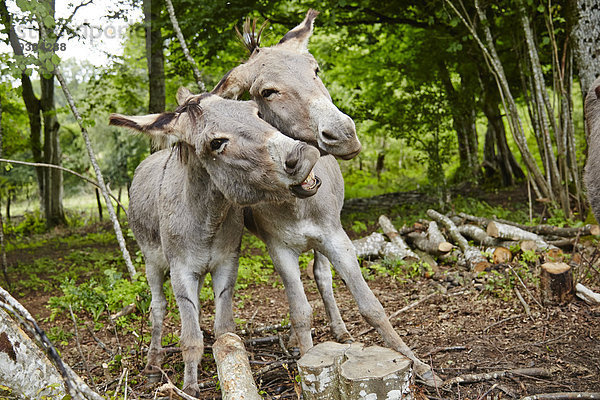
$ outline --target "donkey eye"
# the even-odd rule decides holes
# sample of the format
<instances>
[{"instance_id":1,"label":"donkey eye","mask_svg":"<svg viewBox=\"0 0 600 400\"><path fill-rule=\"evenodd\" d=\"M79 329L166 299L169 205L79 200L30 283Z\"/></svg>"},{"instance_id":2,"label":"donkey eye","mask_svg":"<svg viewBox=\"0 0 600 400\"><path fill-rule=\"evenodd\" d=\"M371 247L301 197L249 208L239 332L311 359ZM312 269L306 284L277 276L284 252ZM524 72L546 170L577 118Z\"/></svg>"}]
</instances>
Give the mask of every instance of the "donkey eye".
<instances>
[{"instance_id":1,"label":"donkey eye","mask_svg":"<svg viewBox=\"0 0 600 400\"><path fill-rule=\"evenodd\" d=\"M213 139L210 143L211 150L219 152L219 153L223 151L225 147L229 140L224 138L220 138L216 139Z\"/></svg>"},{"instance_id":2,"label":"donkey eye","mask_svg":"<svg viewBox=\"0 0 600 400\"><path fill-rule=\"evenodd\" d=\"M315 69L315 76L319 76L318 75L320 71L320 68L317 66Z\"/></svg>"},{"instance_id":3,"label":"donkey eye","mask_svg":"<svg viewBox=\"0 0 600 400\"><path fill-rule=\"evenodd\" d=\"M276 94L280 92L274 89L264 89L263 91L262 89L261 95L263 98L267 98L274 94Z\"/></svg>"}]
</instances>

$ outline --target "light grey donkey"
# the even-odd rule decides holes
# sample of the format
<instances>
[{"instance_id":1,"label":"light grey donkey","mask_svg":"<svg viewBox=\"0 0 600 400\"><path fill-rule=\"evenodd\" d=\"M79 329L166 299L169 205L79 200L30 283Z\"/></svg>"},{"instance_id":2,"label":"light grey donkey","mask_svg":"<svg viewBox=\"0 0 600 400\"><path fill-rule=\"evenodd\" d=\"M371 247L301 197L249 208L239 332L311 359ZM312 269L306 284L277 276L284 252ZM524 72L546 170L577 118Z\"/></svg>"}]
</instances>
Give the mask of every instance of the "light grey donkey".
<instances>
[{"instance_id":1,"label":"light grey donkey","mask_svg":"<svg viewBox=\"0 0 600 400\"><path fill-rule=\"evenodd\" d=\"M587 94L584 107L588 138L588 153L584 176L587 189L588 198L597 221L600 221L600 77L593 83Z\"/></svg>"},{"instance_id":2,"label":"light grey donkey","mask_svg":"<svg viewBox=\"0 0 600 400\"><path fill-rule=\"evenodd\" d=\"M163 356L161 344L162 328L166 307L163 285L166 273L170 271L171 282L181 317L180 343L185 366L183 387L185 392L198 396L197 369L204 351L203 338L199 323L200 308L198 295L206 274L211 272L215 302L214 332L216 336L235 329L232 308L233 291L237 275L239 251L243 226L242 206L253 205L263 201L280 202L296 196L305 197L316 194L318 187L306 181L319 155L318 149L285 136L258 117L258 109L253 101L239 102L208 94L191 97L188 90L179 90L178 95L179 106L175 112L142 116L111 115L109 124L127 127L148 134L160 142L178 141L175 147L154 153L142 162L136 170L130 191L129 224L145 257L147 278L152 292L151 314L152 322L152 337L145 374L157 373Z\"/></svg>"},{"instance_id":3,"label":"light grey donkey","mask_svg":"<svg viewBox=\"0 0 600 400\"><path fill-rule=\"evenodd\" d=\"M429 385L433 385L435 376L429 366L420 361L394 330L388 319L382 306L363 279L352 243L342 228L340 218L344 195L344 186L340 168L332 155L349 160L362 150L352 119L335 107L327 90L318 76L318 64L307 48L317 11L309 10L303 22L285 35L276 46L259 48L260 31L257 36L246 23L243 37L251 54L247 62L231 70L211 92L224 97L236 98L247 91L257 103L262 117L286 135L318 147L323 155L315 166L316 179L323 182L316 196L302 200L289 199L286 203L253 206L245 210L245 225L266 243L276 269L282 278L290 306L290 316L294 332L302 354L312 347L311 328L311 307L303 290L298 262L299 254L310 249L315 250L314 273L336 340L343 342L351 340L333 296L330 260L356 300L360 313L380 334L388 346L401 352L414 361L417 374Z\"/></svg>"}]
</instances>

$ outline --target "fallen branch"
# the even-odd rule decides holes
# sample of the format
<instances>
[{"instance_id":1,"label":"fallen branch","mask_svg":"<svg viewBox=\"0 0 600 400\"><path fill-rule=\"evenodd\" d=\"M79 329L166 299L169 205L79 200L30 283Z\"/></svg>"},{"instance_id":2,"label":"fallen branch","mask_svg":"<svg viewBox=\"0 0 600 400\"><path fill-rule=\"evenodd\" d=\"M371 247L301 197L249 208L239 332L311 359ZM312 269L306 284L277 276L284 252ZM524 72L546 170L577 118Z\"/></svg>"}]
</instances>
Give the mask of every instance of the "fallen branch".
<instances>
[{"instance_id":1,"label":"fallen branch","mask_svg":"<svg viewBox=\"0 0 600 400\"><path fill-rule=\"evenodd\" d=\"M490 236L507 240L516 240L520 241L528 240L534 242L539 249L546 250L556 247L549 244L540 236L535 233L527 231L515 226L493 221L491 221L487 226L486 232Z\"/></svg>"},{"instance_id":2,"label":"fallen branch","mask_svg":"<svg viewBox=\"0 0 600 400\"><path fill-rule=\"evenodd\" d=\"M236 400L238 399L257 400L261 399L252 375L247 355L242 341L239 336L232 333L225 333L217 338L212 347L222 393L224 400Z\"/></svg>"},{"instance_id":3,"label":"fallen branch","mask_svg":"<svg viewBox=\"0 0 600 400\"><path fill-rule=\"evenodd\" d=\"M419 258L409 247L404 241L390 220L384 215L379 216L379 224L387 237L390 239L392 246L388 244L384 247L383 251L386 255L405 260L419 260Z\"/></svg>"},{"instance_id":4,"label":"fallen branch","mask_svg":"<svg viewBox=\"0 0 600 400\"><path fill-rule=\"evenodd\" d=\"M462 235L455 224L447 217L432 209L428 209L427 214L430 218L443 225L454 242L459 246L463 253L466 261L470 268L476 271L481 271L486 269L490 264L477 248L469 245L467 240Z\"/></svg>"},{"instance_id":5,"label":"fallen branch","mask_svg":"<svg viewBox=\"0 0 600 400\"><path fill-rule=\"evenodd\" d=\"M365 259L371 258L375 258L379 257L386 242L385 237L381 233L375 232L370 235L360 239L354 240L352 242L355 248L357 257Z\"/></svg>"},{"instance_id":6,"label":"fallen branch","mask_svg":"<svg viewBox=\"0 0 600 400\"><path fill-rule=\"evenodd\" d=\"M544 368L523 368L519 369L494 371L486 373L474 374L468 374L455 377L445 381L442 386L450 386L456 384L460 384L475 383L509 377L521 376L530 377L539 377L546 378L550 377L553 371L548 370Z\"/></svg>"},{"instance_id":7,"label":"fallen branch","mask_svg":"<svg viewBox=\"0 0 600 400\"><path fill-rule=\"evenodd\" d=\"M435 221L430 221L427 229L427 233L417 232L410 233L408 236L412 241L415 246L421 250L433 255L445 254L453 249L453 245L446 240Z\"/></svg>"},{"instance_id":8,"label":"fallen branch","mask_svg":"<svg viewBox=\"0 0 600 400\"><path fill-rule=\"evenodd\" d=\"M558 393L548 393L522 397L520 400L583 400L600 399L600 392L560 392Z\"/></svg>"},{"instance_id":9,"label":"fallen branch","mask_svg":"<svg viewBox=\"0 0 600 400\"><path fill-rule=\"evenodd\" d=\"M591 305L600 305L600 294L596 293L592 291L582 284L578 283L575 288L577 297L583 300L587 303Z\"/></svg>"}]
</instances>

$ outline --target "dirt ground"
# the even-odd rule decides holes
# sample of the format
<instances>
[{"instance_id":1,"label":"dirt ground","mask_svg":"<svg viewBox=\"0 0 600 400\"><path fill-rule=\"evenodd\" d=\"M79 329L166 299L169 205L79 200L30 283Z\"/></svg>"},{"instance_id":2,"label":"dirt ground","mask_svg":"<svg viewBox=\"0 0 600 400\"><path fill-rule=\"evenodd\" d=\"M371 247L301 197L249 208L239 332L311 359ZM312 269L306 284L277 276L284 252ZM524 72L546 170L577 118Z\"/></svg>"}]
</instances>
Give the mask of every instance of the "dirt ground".
<instances>
[{"instance_id":1,"label":"dirt ground","mask_svg":"<svg viewBox=\"0 0 600 400\"><path fill-rule=\"evenodd\" d=\"M529 287L530 292L522 291L525 299L531 309L531 316L527 316L521 303L512 294L496 295L482 287L471 273L454 266L443 266L434 276L398 279L373 273L368 283L389 315L409 304L420 301L416 306L392 319L392 323L405 342L444 379L473 374L541 367L549 372L547 376L530 377L516 371L512 374L475 383L455 384L449 387L426 388L416 383L414 387L417 398L443 399L520 398L527 395L561 392L600 392L600 306L593 307L576 298L566 305L543 307L536 303L539 296L535 287ZM261 331L264 326L285 324L289 307L282 286L274 273L266 283L254 284L236 294L235 316L246 332L237 331L245 341L257 383L266 399L298 398L299 386L296 381L295 355L281 346L289 329ZM132 334L125 334L107 322L101 330L93 331L91 321L78 325L79 342L85 361L80 356L75 335L56 344L64 359L89 383L88 368L100 393L117 390L122 394L127 380L128 398L169 398L169 394L155 392L160 383L150 381L140 373L144 367L146 347L139 338L148 334L148 320L142 319L138 330ZM334 278L335 293L343 317L352 336L363 343L383 345L376 331L365 332L369 327L361 316L348 290L339 278ZM202 399L221 398L215 365L211 355L213 305L206 301L202 307L202 327L207 348L199 374L200 385L204 386ZM68 332L73 332L73 320L63 317L53 322L42 322L49 314L46 304L50 296L58 293L24 293L19 299L41 323L46 331L58 325ZM304 286L313 309L314 343L332 340L325 314L315 283L303 272ZM174 339L173 349L164 366L166 374L178 385L182 384L183 364ZM49 243L47 248L43 246L28 254L9 253L9 265L24 257L33 257L59 251ZM166 340L178 331L179 322L169 314L165 326Z\"/></svg>"}]
</instances>

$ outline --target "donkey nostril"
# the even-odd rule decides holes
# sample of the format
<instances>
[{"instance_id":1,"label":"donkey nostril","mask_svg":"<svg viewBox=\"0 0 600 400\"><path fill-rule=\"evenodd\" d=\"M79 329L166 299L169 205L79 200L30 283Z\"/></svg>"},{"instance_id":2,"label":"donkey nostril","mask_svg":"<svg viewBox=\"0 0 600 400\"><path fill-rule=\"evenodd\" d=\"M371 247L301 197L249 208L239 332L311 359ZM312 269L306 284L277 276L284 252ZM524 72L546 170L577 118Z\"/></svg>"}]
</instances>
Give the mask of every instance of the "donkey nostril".
<instances>
[{"instance_id":1,"label":"donkey nostril","mask_svg":"<svg viewBox=\"0 0 600 400\"><path fill-rule=\"evenodd\" d=\"M289 172L294 170L298 164L299 159L295 156L290 156L286 159L285 164L286 169Z\"/></svg>"},{"instance_id":2,"label":"donkey nostril","mask_svg":"<svg viewBox=\"0 0 600 400\"><path fill-rule=\"evenodd\" d=\"M321 134L322 138L326 141L330 141L331 142L336 141L338 140L336 136L335 136L331 133L327 131L322 131Z\"/></svg>"}]
</instances>

